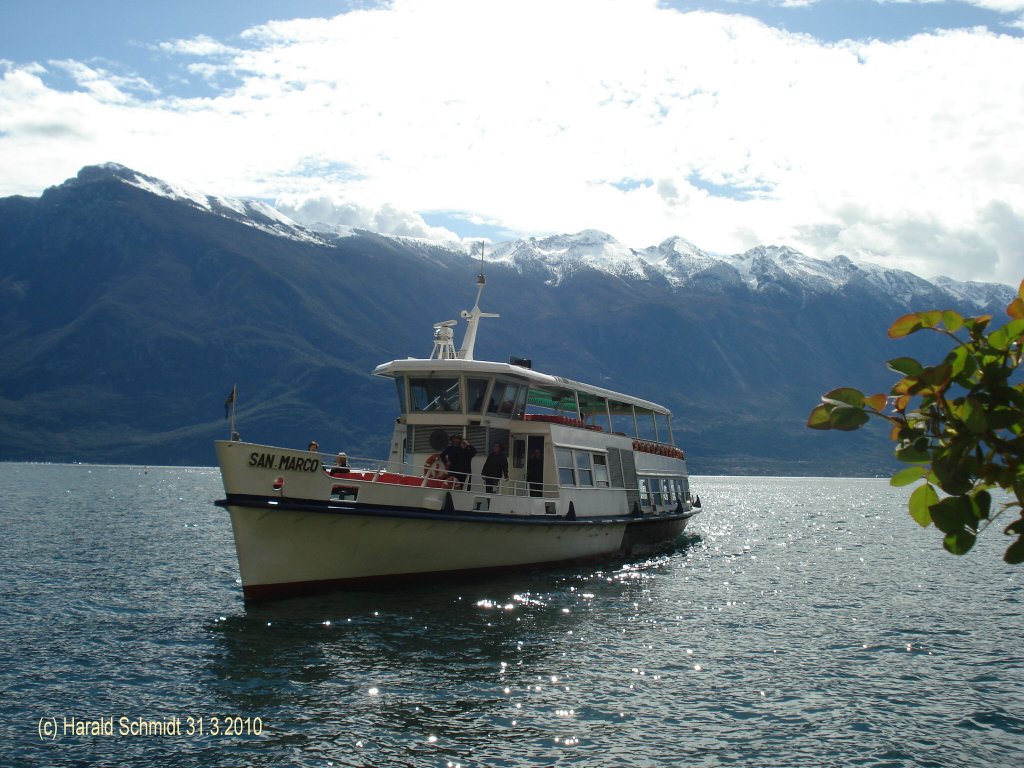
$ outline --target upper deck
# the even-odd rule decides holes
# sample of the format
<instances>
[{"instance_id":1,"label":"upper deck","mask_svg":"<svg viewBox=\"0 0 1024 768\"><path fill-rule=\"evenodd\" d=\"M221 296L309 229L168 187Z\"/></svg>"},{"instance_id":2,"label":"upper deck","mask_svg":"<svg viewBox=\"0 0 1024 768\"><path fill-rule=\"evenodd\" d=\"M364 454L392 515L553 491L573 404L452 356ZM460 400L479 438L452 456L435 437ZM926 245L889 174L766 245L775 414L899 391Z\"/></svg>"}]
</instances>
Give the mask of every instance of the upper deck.
<instances>
[{"instance_id":1,"label":"upper deck","mask_svg":"<svg viewBox=\"0 0 1024 768\"><path fill-rule=\"evenodd\" d=\"M672 445L671 412L659 404L611 390L540 372L519 364L457 359L409 359L388 362L377 367L373 374L395 379L402 416L409 422L429 423L439 417L449 420L504 419L513 421L548 420L646 439Z\"/></svg>"}]
</instances>

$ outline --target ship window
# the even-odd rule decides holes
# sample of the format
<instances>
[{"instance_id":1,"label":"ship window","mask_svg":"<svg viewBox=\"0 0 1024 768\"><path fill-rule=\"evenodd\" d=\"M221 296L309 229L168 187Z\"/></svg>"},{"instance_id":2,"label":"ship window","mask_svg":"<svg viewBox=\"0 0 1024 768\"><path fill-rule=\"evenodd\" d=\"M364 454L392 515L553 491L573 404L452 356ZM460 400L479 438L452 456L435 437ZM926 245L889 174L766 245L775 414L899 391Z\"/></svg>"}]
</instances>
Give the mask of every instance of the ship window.
<instances>
[{"instance_id":1,"label":"ship window","mask_svg":"<svg viewBox=\"0 0 1024 768\"><path fill-rule=\"evenodd\" d=\"M639 407L635 407L636 423L636 436L642 440L658 441L655 425L655 415L652 410Z\"/></svg>"},{"instance_id":2,"label":"ship window","mask_svg":"<svg viewBox=\"0 0 1024 768\"><path fill-rule=\"evenodd\" d=\"M333 485L331 492L331 500L350 501L356 501L358 494L358 488L340 485Z\"/></svg>"},{"instance_id":3,"label":"ship window","mask_svg":"<svg viewBox=\"0 0 1024 768\"><path fill-rule=\"evenodd\" d=\"M671 438L669 416L666 414L657 413L655 416L655 424L657 435L656 439L663 443L671 443Z\"/></svg>"},{"instance_id":4,"label":"ship window","mask_svg":"<svg viewBox=\"0 0 1024 768\"><path fill-rule=\"evenodd\" d=\"M467 378L467 401L471 413L481 413L483 409L488 386L490 382L488 379Z\"/></svg>"},{"instance_id":5,"label":"ship window","mask_svg":"<svg viewBox=\"0 0 1024 768\"><path fill-rule=\"evenodd\" d=\"M526 441L522 439L517 439L513 441L513 468L521 468L525 466Z\"/></svg>"},{"instance_id":6,"label":"ship window","mask_svg":"<svg viewBox=\"0 0 1024 768\"><path fill-rule=\"evenodd\" d=\"M582 451L575 451L576 465L578 471L579 485L584 486L593 486L593 472L591 466L591 459L590 454Z\"/></svg>"},{"instance_id":7,"label":"ship window","mask_svg":"<svg viewBox=\"0 0 1024 768\"><path fill-rule=\"evenodd\" d=\"M602 454L595 454L593 458L594 464L594 475L597 487L609 487L609 476L606 461L606 456Z\"/></svg>"},{"instance_id":8,"label":"ship window","mask_svg":"<svg viewBox=\"0 0 1024 768\"><path fill-rule=\"evenodd\" d=\"M488 406L488 412L511 418L517 418L523 411L523 400L525 396L524 388L517 384L509 382L496 381Z\"/></svg>"},{"instance_id":9,"label":"ship window","mask_svg":"<svg viewBox=\"0 0 1024 768\"><path fill-rule=\"evenodd\" d=\"M664 482L664 489L665 503L670 505L674 503L676 498L675 481L674 479L666 479Z\"/></svg>"},{"instance_id":10,"label":"ship window","mask_svg":"<svg viewBox=\"0 0 1024 768\"><path fill-rule=\"evenodd\" d=\"M556 452L559 480L560 485L575 486L575 467L573 460L572 451L568 449L558 448Z\"/></svg>"},{"instance_id":11,"label":"ship window","mask_svg":"<svg viewBox=\"0 0 1024 768\"><path fill-rule=\"evenodd\" d=\"M530 413L545 413L552 412L559 415L563 415L574 418L578 416L577 400L575 391L558 387L540 389L530 389L526 403L530 408Z\"/></svg>"},{"instance_id":12,"label":"ship window","mask_svg":"<svg viewBox=\"0 0 1024 768\"><path fill-rule=\"evenodd\" d=\"M649 507L651 502L648 491L648 479L643 477L638 477L638 487L642 505Z\"/></svg>"},{"instance_id":13,"label":"ship window","mask_svg":"<svg viewBox=\"0 0 1024 768\"><path fill-rule=\"evenodd\" d=\"M661 487L661 481L657 478L652 478L650 481L650 486L652 499L654 506L659 506L663 504L663 497Z\"/></svg>"},{"instance_id":14,"label":"ship window","mask_svg":"<svg viewBox=\"0 0 1024 768\"><path fill-rule=\"evenodd\" d=\"M635 435L636 430L632 405L616 401L610 400L608 404L611 415L611 431L615 433L627 435Z\"/></svg>"},{"instance_id":15,"label":"ship window","mask_svg":"<svg viewBox=\"0 0 1024 768\"><path fill-rule=\"evenodd\" d=\"M458 379L442 378L415 378L410 380L410 394L412 411L456 411L460 410L459 383Z\"/></svg>"},{"instance_id":16,"label":"ship window","mask_svg":"<svg viewBox=\"0 0 1024 768\"><path fill-rule=\"evenodd\" d=\"M403 376L397 376L395 380L399 402L400 413L407 413L406 387L406 378Z\"/></svg>"}]
</instances>

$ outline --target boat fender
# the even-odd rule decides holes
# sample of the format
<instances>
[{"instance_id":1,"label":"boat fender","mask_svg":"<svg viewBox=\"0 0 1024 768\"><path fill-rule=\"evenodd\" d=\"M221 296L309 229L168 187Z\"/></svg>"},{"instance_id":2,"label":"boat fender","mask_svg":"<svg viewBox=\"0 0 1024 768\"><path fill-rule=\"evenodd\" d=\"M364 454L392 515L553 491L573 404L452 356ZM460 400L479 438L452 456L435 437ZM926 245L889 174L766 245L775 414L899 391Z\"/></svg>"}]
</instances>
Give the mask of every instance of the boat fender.
<instances>
[{"instance_id":1,"label":"boat fender","mask_svg":"<svg viewBox=\"0 0 1024 768\"><path fill-rule=\"evenodd\" d=\"M565 516L566 520L576 520L576 513L573 501L570 500L568 510Z\"/></svg>"},{"instance_id":2,"label":"boat fender","mask_svg":"<svg viewBox=\"0 0 1024 768\"><path fill-rule=\"evenodd\" d=\"M423 471L423 475L430 479L442 479L447 477L447 470L439 454L435 452L427 458L424 464Z\"/></svg>"},{"instance_id":3,"label":"boat fender","mask_svg":"<svg viewBox=\"0 0 1024 768\"><path fill-rule=\"evenodd\" d=\"M631 514L634 518L639 518L643 517L643 513L638 502L634 502Z\"/></svg>"},{"instance_id":4,"label":"boat fender","mask_svg":"<svg viewBox=\"0 0 1024 768\"><path fill-rule=\"evenodd\" d=\"M446 492L444 502L440 511L445 514L453 514L455 511L455 507L453 501L452 496L450 492Z\"/></svg>"},{"instance_id":5,"label":"boat fender","mask_svg":"<svg viewBox=\"0 0 1024 768\"><path fill-rule=\"evenodd\" d=\"M273 491L281 492L283 488L285 482L283 476L277 476L272 484Z\"/></svg>"}]
</instances>

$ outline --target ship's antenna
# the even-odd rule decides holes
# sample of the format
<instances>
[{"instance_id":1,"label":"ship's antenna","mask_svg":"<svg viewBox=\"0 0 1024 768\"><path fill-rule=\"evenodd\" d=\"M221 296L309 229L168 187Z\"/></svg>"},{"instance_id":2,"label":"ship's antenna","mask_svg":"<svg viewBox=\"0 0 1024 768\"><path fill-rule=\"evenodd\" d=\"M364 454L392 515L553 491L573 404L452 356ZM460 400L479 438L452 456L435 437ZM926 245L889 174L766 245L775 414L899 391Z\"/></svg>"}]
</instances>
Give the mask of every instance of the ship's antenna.
<instances>
[{"instance_id":1,"label":"ship's antenna","mask_svg":"<svg viewBox=\"0 0 1024 768\"><path fill-rule=\"evenodd\" d=\"M486 282L484 271L484 252L485 242L481 240L480 247L481 252L480 265L480 271L477 276L476 282L478 289L475 304L471 311L461 311L461 317L467 321L468 325L461 349L459 350L458 357L465 360L473 360L474 349L480 317L499 317L498 314L482 312L479 306L481 295Z\"/></svg>"}]
</instances>

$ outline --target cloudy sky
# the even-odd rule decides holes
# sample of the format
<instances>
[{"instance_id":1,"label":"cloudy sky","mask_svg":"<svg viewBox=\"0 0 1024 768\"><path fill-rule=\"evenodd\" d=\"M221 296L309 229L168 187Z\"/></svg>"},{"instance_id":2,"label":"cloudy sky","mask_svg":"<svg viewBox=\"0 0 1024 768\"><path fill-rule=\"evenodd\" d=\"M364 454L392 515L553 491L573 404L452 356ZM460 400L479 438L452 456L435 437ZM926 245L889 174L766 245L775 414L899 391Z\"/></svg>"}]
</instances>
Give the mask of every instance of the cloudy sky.
<instances>
[{"instance_id":1,"label":"cloudy sky","mask_svg":"<svg viewBox=\"0 0 1024 768\"><path fill-rule=\"evenodd\" d=\"M636 0L288 0L138 2L134 0L0 0L0 195L37 195L88 165L110 161L206 193L271 200L295 218L361 225L378 231L439 238L487 237L494 240L596 228L638 249L678 234L711 253L736 253L758 244L787 244L821 259L840 254L932 275L1016 283L1024 276L1024 1L722 0L711 2Z\"/></svg>"}]
</instances>

